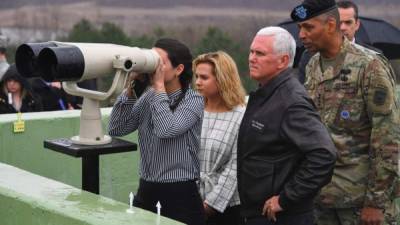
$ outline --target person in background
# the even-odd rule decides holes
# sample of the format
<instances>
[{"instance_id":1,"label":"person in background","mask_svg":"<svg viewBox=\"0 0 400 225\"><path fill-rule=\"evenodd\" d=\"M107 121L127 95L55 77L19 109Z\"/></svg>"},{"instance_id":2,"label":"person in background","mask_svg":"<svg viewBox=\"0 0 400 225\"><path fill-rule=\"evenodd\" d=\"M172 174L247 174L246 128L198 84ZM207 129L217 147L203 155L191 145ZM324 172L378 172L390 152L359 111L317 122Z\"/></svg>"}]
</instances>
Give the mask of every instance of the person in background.
<instances>
[{"instance_id":1,"label":"person in background","mask_svg":"<svg viewBox=\"0 0 400 225\"><path fill-rule=\"evenodd\" d=\"M0 40L0 80L1 80L3 76L8 69L9 67L9 63L7 62L6 55L6 49L5 44L3 40Z\"/></svg>"},{"instance_id":2,"label":"person in background","mask_svg":"<svg viewBox=\"0 0 400 225\"><path fill-rule=\"evenodd\" d=\"M62 87L61 82L47 82L40 78L33 78L29 80L31 85L33 92L37 94L41 98L43 107L43 111L67 110L75 109L74 108L70 101L69 95L64 91Z\"/></svg>"},{"instance_id":3,"label":"person in background","mask_svg":"<svg viewBox=\"0 0 400 225\"><path fill-rule=\"evenodd\" d=\"M311 100L303 86L298 80L292 67L294 59L296 46L295 41L288 31L279 27L267 27L258 31L251 44L249 58L250 77L260 83L259 88L250 94L246 110L239 130L238 143L238 185L241 204L241 213L245 217L246 225L314 225L313 207L315 197L323 186L329 183L331 179L336 158L336 149Z\"/></svg>"},{"instance_id":4,"label":"person in background","mask_svg":"<svg viewBox=\"0 0 400 225\"><path fill-rule=\"evenodd\" d=\"M199 55L193 62L193 69L196 79L195 85L197 90L205 99L205 106L201 137L199 157L200 161L200 176L199 187L207 219L207 225L236 225L243 224L240 215L240 204L239 195L237 189L237 136L241 120L245 110L245 91L241 83L237 67L233 59L226 53L221 51Z\"/></svg>"},{"instance_id":5,"label":"person in background","mask_svg":"<svg viewBox=\"0 0 400 225\"><path fill-rule=\"evenodd\" d=\"M201 125L203 117L204 105L203 98L190 88L192 81L192 56L187 46L176 40L167 38L163 38L156 41L154 49L160 55L161 61L156 71L152 76L152 84L138 99L133 87L128 87L118 98L112 110L109 125L109 134L113 136L122 136L138 130L140 153L140 180L138 190L134 200L134 206L155 212L157 202L161 203L161 215L165 216L190 225L205 225L205 217L203 205L196 182L200 177L200 165L198 157L200 146ZM131 86L135 82L129 82Z\"/></svg>"},{"instance_id":6,"label":"person in background","mask_svg":"<svg viewBox=\"0 0 400 225\"><path fill-rule=\"evenodd\" d=\"M369 225L396 224L394 199L400 196L399 175L398 165L400 142L400 113L395 91L394 73L387 61L376 52L359 45L353 44L345 37L340 29L340 16L335 0L306 0L301 4L295 7L291 14L292 19L298 23L299 29L299 37L307 48L317 53L311 58L306 68L306 79L305 86L333 140L338 150L338 159L336 164L332 181L322 189L317 199L317 225Z\"/></svg>"},{"instance_id":7,"label":"person in background","mask_svg":"<svg viewBox=\"0 0 400 225\"><path fill-rule=\"evenodd\" d=\"M366 43L364 43L358 40L355 36L357 31L359 30L361 23L358 12L358 7L354 2L347 0L343 0L345 1L339 1L337 2L337 6L339 11L340 23L340 29L342 33L350 42L361 45L362 46L372 50L378 53L382 54L382 51Z\"/></svg>"},{"instance_id":8,"label":"person in background","mask_svg":"<svg viewBox=\"0 0 400 225\"><path fill-rule=\"evenodd\" d=\"M360 21L358 15L358 8L356 4L351 1L338 1L337 4L339 12L340 20L340 29L344 36L350 41L354 43L355 43L355 35L356 31L360 28Z\"/></svg>"},{"instance_id":9,"label":"person in background","mask_svg":"<svg viewBox=\"0 0 400 225\"><path fill-rule=\"evenodd\" d=\"M28 82L19 74L14 63L8 69L0 82L0 114L10 113L25 112L37 112L42 110L42 106L40 101L33 93L30 89Z\"/></svg>"}]
</instances>

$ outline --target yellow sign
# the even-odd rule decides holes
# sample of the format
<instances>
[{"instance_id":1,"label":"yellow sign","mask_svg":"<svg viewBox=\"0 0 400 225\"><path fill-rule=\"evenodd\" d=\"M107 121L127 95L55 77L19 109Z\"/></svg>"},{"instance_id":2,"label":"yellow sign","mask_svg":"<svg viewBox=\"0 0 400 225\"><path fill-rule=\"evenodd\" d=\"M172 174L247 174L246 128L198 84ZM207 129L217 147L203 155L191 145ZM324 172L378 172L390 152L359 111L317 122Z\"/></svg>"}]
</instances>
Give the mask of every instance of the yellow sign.
<instances>
[{"instance_id":1,"label":"yellow sign","mask_svg":"<svg viewBox=\"0 0 400 225\"><path fill-rule=\"evenodd\" d=\"M19 112L17 115L17 122L16 120L13 124L13 129L14 133L20 133L25 131L25 123L22 119L22 114Z\"/></svg>"}]
</instances>

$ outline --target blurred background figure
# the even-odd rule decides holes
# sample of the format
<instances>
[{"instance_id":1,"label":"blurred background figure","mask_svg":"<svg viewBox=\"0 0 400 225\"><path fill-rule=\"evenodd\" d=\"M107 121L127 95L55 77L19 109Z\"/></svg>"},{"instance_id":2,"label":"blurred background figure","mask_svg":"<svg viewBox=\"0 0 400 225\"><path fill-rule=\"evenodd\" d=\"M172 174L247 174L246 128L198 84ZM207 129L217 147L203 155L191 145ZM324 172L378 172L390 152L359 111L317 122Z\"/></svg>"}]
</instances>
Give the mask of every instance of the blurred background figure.
<instances>
[{"instance_id":1,"label":"blurred background figure","mask_svg":"<svg viewBox=\"0 0 400 225\"><path fill-rule=\"evenodd\" d=\"M36 97L34 95L30 88L29 84L26 79L21 76L18 72L14 64L12 64L6 72L0 82L0 114L22 112L34 112L42 110L42 106L40 100Z\"/></svg>"},{"instance_id":2,"label":"blurred background figure","mask_svg":"<svg viewBox=\"0 0 400 225\"><path fill-rule=\"evenodd\" d=\"M3 76L9 67L9 63L7 62L6 55L6 50L7 40L8 40L6 36L0 34L0 80L1 80Z\"/></svg>"},{"instance_id":3,"label":"blurred background figure","mask_svg":"<svg viewBox=\"0 0 400 225\"><path fill-rule=\"evenodd\" d=\"M68 95L63 89L61 82L47 82L40 78L30 79L30 83L32 87L33 92L37 94L40 98L42 102L43 107L43 111L67 110L71 110L75 108L73 104L75 96Z\"/></svg>"},{"instance_id":4,"label":"blurred background figure","mask_svg":"<svg viewBox=\"0 0 400 225\"><path fill-rule=\"evenodd\" d=\"M382 54L383 53L380 49L373 47L373 46L366 43L362 40L356 39L356 33L360 28L361 23L358 12L358 7L354 2L347 0L343 0L345 1L339 1L337 2L337 6L339 11L340 19L340 29L343 34L347 39L353 43L354 43L358 44Z\"/></svg>"},{"instance_id":5,"label":"blurred background figure","mask_svg":"<svg viewBox=\"0 0 400 225\"><path fill-rule=\"evenodd\" d=\"M360 21L358 15L358 8L356 4L351 1L339 1L337 3L340 16L340 29L346 38L352 42L355 43L355 34L358 29L359 29L360 25Z\"/></svg>"}]
</instances>

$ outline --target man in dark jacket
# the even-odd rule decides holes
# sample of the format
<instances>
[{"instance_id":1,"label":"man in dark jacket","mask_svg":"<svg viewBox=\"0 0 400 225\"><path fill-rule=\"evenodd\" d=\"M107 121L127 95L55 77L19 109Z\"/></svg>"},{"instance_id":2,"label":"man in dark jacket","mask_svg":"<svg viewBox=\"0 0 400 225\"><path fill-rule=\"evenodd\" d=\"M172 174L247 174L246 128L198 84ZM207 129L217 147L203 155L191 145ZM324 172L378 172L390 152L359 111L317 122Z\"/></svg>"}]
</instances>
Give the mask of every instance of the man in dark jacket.
<instances>
[{"instance_id":1,"label":"man in dark jacket","mask_svg":"<svg viewBox=\"0 0 400 225\"><path fill-rule=\"evenodd\" d=\"M281 225L313 225L313 200L322 186L330 182L336 158L336 150L332 141L304 87L299 82L291 67L293 63L295 52L295 42L292 36L284 29L277 27L268 27L260 30L255 37L250 47L249 64L251 78L259 82L260 88L250 94L248 105L239 131L238 144L238 186L242 209L241 213L245 217L247 225L264 225L268 224Z\"/></svg>"}]
</instances>

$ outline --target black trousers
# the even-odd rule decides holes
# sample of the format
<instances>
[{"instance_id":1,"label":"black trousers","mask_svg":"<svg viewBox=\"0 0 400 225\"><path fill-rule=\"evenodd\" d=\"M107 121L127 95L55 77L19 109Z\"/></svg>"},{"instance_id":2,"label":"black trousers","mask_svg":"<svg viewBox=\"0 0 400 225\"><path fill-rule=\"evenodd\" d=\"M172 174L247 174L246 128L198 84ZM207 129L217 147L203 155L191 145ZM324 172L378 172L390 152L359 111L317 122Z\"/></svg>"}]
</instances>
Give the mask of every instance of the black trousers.
<instances>
[{"instance_id":1,"label":"black trousers","mask_svg":"<svg viewBox=\"0 0 400 225\"><path fill-rule=\"evenodd\" d=\"M240 206L235 206L226 208L223 213L216 212L218 213L208 218L207 219L206 224L209 225L244 225L244 220L240 215Z\"/></svg>"},{"instance_id":2,"label":"black trousers","mask_svg":"<svg viewBox=\"0 0 400 225\"><path fill-rule=\"evenodd\" d=\"M205 214L201 198L195 181L190 181L170 183L158 183L145 181L141 179L140 181L138 190L133 203L134 206L156 213L157 211L156 205L159 200L161 207L161 215L184 223L190 225L205 225Z\"/></svg>"},{"instance_id":3,"label":"black trousers","mask_svg":"<svg viewBox=\"0 0 400 225\"><path fill-rule=\"evenodd\" d=\"M268 218L263 216L251 218L246 218L245 220L245 224L248 225L314 225L314 215L312 211L300 214L288 215L282 214L277 216L277 221L275 222L271 220L268 220Z\"/></svg>"}]
</instances>

